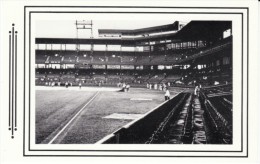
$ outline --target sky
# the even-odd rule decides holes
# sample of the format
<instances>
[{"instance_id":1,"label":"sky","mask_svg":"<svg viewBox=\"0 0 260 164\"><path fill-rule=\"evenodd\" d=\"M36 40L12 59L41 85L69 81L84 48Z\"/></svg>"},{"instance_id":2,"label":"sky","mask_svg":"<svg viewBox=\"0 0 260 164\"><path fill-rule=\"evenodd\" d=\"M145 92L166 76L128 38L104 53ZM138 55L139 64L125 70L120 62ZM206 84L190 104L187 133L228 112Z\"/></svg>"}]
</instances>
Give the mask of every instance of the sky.
<instances>
[{"instance_id":1,"label":"sky","mask_svg":"<svg viewBox=\"0 0 260 164\"><path fill-rule=\"evenodd\" d=\"M77 36L76 29L76 25L75 24L76 20L37 20L35 24L35 31L36 37L53 38L76 38ZM99 20L93 20L93 34L94 38L98 38L98 29L134 29L150 27L162 25L171 24L175 22L175 20L156 19L156 20L124 20L103 20L97 19ZM78 37L81 38L86 38L90 37L90 30L79 30ZM189 22L187 19L186 21L180 21L188 23ZM83 20L79 20L77 21L81 21Z\"/></svg>"}]
</instances>

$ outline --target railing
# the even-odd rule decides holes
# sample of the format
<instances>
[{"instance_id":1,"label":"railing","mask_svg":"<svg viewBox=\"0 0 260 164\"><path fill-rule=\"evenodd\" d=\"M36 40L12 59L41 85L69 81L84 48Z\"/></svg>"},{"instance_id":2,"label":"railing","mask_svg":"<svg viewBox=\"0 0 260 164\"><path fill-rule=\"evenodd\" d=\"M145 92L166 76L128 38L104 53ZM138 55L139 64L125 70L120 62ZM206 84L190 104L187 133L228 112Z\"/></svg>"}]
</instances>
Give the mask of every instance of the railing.
<instances>
[{"instance_id":1,"label":"railing","mask_svg":"<svg viewBox=\"0 0 260 164\"><path fill-rule=\"evenodd\" d=\"M215 142L220 143L228 144L232 144L232 120L226 120L216 107L212 105L212 104L207 98L204 93L200 94L202 95L201 101L204 101L203 107L204 105L205 109L205 110L207 117L211 124L211 131L213 131L213 137L211 138L214 138Z\"/></svg>"}]
</instances>

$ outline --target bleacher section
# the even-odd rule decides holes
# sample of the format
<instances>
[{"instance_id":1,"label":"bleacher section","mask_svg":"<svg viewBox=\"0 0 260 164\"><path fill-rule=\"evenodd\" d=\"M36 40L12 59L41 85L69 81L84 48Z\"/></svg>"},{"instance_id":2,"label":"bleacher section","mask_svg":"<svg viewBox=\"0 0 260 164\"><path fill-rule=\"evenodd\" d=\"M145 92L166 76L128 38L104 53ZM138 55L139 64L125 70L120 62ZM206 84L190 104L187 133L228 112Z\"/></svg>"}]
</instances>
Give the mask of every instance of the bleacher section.
<instances>
[{"instance_id":1,"label":"bleacher section","mask_svg":"<svg viewBox=\"0 0 260 164\"><path fill-rule=\"evenodd\" d=\"M78 53L75 51L59 51L61 52L55 54L51 53L48 51L41 50L37 50L36 53L36 62L37 64L46 63L51 63L72 64L86 63L89 64L123 64L144 65L151 65L160 63L163 64L167 64L171 63L171 64L182 59L184 59L183 54L178 54L164 55L164 53L160 53L156 55L135 55L135 53L123 52L120 55L117 51L116 55L106 55L106 52L95 52L92 56L90 52L82 52ZM112 54L114 53L110 53L108 54ZM129 55L132 54L132 56ZM140 53L139 51L138 54Z\"/></svg>"},{"instance_id":2,"label":"bleacher section","mask_svg":"<svg viewBox=\"0 0 260 164\"><path fill-rule=\"evenodd\" d=\"M83 68L84 71L76 75L76 70L72 70L72 74L61 73L60 69L50 69L50 71L56 71L56 73L51 73L45 68L36 68L40 71L37 76L44 76L47 78L36 78L36 84L42 85L46 82L50 81L63 83L67 81L74 83L77 85L80 81L75 79L83 73L89 77L81 81L86 85L101 82L104 84L110 84L116 86L118 82L123 82L133 84L147 84L145 83L159 84L168 83L175 84L176 81L180 81L187 85L194 85L194 81L203 85L211 85L232 83L232 68L229 64L203 68L195 71L190 66L187 70L180 70L179 68L175 68L175 71L167 70L162 71L156 70L146 70L146 68L142 68L142 70L136 70L135 67L141 65L150 67L151 65L155 65L159 63L172 63L175 61L187 61L205 56L205 54L218 55L224 55L230 53L231 49L231 42L227 39L223 43L219 43L215 46L212 46L207 49L203 48L204 50L194 54L195 55L184 56L182 53L174 56L166 56L162 55L158 56L148 56L144 55L138 56L129 56L130 52L127 52L128 56L123 56L121 52L121 56L106 56L101 54L105 53L97 52L98 56L90 56L90 52L84 52L78 53L70 51L66 51L54 52L47 54L49 51L36 50L36 63L39 64L43 63L46 64L75 64L75 68ZM97 69L91 68L91 64L103 65L102 69L98 73ZM124 70L119 68L124 66L125 67L132 66L133 70ZM113 67L107 69L107 64L111 64L110 67L117 63L117 69ZM95 74L89 74L95 71ZM110 78L109 72L112 73ZM181 71L181 75L177 73ZM197 52L199 50L193 50Z\"/></svg>"},{"instance_id":3,"label":"bleacher section","mask_svg":"<svg viewBox=\"0 0 260 164\"><path fill-rule=\"evenodd\" d=\"M149 78L147 82L155 84L159 84L165 77L165 75L163 74L160 74L152 76L150 79Z\"/></svg>"},{"instance_id":4,"label":"bleacher section","mask_svg":"<svg viewBox=\"0 0 260 164\"><path fill-rule=\"evenodd\" d=\"M162 83L174 82L178 80L180 80L181 76L179 75L169 75L165 77L161 82Z\"/></svg>"},{"instance_id":5,"label":"bleacher section","mask_svg":"<svg viewBox=\"0 0 260 164\"><path fill-rule=\"evenodd\" d=\"M48 55L46 55L45 51L36 51L36 64L45 64L46 61L48 57Z\"/></svg>"}]
</instances>

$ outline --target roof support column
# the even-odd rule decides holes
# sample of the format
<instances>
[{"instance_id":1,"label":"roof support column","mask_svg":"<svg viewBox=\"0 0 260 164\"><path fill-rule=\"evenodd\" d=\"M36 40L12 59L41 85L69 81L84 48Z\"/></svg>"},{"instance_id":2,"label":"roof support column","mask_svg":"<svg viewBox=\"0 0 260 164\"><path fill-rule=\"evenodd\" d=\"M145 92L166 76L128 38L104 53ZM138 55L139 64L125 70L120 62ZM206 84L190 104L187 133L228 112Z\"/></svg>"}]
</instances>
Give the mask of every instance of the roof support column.
<instances>
[{"instance_id":1,"label":"roof support column","mask_svg":"<svg viewBox=\"0 0 260 164\"><path fill-rule=\"evenodd\" d=\"M149 59L151 62L151 47L150 40L148 41L149 43Z\"/></svg>"},{"instance_id":2,"label":"roof support column","mask_svg":"<svg viewBox=\"0 0 260 164\"><path fill-rule=\"evenodd\" d=\"M165 38L164 51L165 61L166 59L166 47L167 49L166 40Z\"/></svg>"},{"instance_id":3,"label":"roof support column","mask_svg":"<svg viewBox=\"0 0 260 164\"><path fill-rule=\"evenodd\" d=\"M106 45L105 43L105 57L107 55L108 47L107 43Z\"/></svg>"}]
</instances>

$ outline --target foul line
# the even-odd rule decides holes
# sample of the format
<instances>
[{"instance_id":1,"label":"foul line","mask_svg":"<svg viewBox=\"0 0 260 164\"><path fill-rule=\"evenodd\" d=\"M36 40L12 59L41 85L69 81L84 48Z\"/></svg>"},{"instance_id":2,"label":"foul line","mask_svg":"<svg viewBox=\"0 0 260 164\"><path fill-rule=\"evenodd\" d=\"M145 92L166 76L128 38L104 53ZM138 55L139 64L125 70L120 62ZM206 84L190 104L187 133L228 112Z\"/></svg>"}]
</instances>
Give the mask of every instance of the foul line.
<instances>
[{"instance_id":1,"label":"foul line","mask_svg":"<svg viewBox=\"0 0 260 164\"><path fill-rule=\"evenodd\" d=\"M72 119L59 131L59 133L54 136L54 138L47 144L52 144L57 138L69 125L81 112L88 104L92 102L97 95L98 95L99 91L84 105L73 117L74 118L70 118Z\"/></svg>"}]
</instances>

